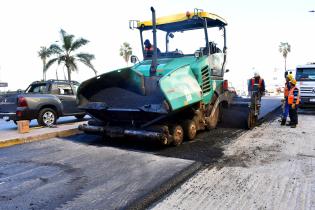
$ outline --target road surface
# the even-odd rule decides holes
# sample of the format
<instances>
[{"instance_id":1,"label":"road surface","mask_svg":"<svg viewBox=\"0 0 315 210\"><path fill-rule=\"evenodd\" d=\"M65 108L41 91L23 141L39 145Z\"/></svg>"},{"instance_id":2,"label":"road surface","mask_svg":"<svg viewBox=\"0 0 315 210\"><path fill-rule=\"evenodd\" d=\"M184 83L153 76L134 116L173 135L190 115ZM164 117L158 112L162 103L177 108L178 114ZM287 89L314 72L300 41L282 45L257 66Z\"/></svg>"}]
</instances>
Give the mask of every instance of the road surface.
<instances>
[{"instance_id":1,"label":"road surface","mask_svg":"<svg viewBox=\"0 0 315 210\"><path fill-rule=\"evenodd\" d=\"M234 142L224 147L224 157L214 164L201 171L160 202L153 205L150 209L243 209L315 209L315 150L314 127L314 116L308 115L300 115L300 122L297 128L291 128L288 126L281 126L276 118L272 123L264 124L242 135Z\"/></svg>"},{"instance_id":2,"label":"road surface","mask_svg":"<svg viewBox=\"0 0 315 210\"><path fill-rule=\"evenodd\" d=\"M247 128L248 126L247 120L248 120L249 109L248 105L250 100L246 98L244 99L240 97L236 97L231 106L227 109L224 109L223 117L224 127L243 128ZM273 96L264 96L266 97L262 97L261 104L260 114L258 118L260 121L267 117L270 112L272 112L277 109L281 106L281 97Z\"/></svg>"},{"instance_id":3,"label":"road surface","mask_svg":"<svg viewBox=\"0 0 315 210\"><path fill-rule=\"evenodd\" d=\"M193 161L157 156L149 153L139 152L111 147L104 145L92 145L99 141L98 137L91 137L86 141L87 136L83 135L79 135L68 139L53 139L40 142L21 145L5 149L1 149L0 156L0 205L1 209L53 209L57 208L66 209L121 209L131 204L131 202L142 197L147 193L156 188L173 176L193 163Z\"/></svg>"},{"instance_id":4,"label":"road surface","mask_svg":"<svg viewBox=\"0 0 315 210\"><path fill-rule=\"evenodd\" d=\"M270 110L273 110L281 106L281 98L283 97L273 96L264 96L266 97L262 97L261 105L260 116L259 114L259 119L266 117L270 112Z\"/></svg>"},{"instance_id":5,"label":"road surface","mask_svg":"<svg viewBox=\"0 0 315 210\"><path fill-rule=\"evenodd\" d=\"M100 137L81 134L68 138L59 138L0 149L0 209L119 209L134 205L146 207L146 201L155 201L167 192L167 186L171 179L175 184L181 181L180 176L194 165L199 163L206 167L210 167L220 161L223 157L225 148L229 146L238 137L248 131L238 128L229 128L221 124L219 128L208 132L200 132L195 141L187 142L178 147L163 147L147 141L125 139L105 140Z\"/></svg>"}]
</instances>

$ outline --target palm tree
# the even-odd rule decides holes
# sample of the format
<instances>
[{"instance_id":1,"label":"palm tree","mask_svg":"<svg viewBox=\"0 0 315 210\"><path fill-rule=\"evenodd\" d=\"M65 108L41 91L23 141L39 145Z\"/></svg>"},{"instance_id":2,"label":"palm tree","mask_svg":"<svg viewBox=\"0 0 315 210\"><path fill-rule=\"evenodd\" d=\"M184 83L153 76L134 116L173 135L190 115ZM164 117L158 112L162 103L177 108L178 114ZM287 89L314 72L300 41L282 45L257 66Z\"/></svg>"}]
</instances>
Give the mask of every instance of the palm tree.
<instances>
[{"instance_id":1,"label":"palm tree","mask_svg":"<svg viewBox=\"0 0 315 210\"><path fill-rule=\"evenodd\" d=\"M50 49L43 46L41 46L40 49L40 51L38 51L38 55L41 59L43 63L43 79L45 82L46 78L46 73L47 69L46 66L46 62L47 58L49 58L51 56L52 52Z\"/></svg>"},{"instance_id":2,"label":"palm tree","mask_svg":"<svg viewBox=\"0 0 315 210\"><path fill-rule=\"evenodd\" d=\"M281 42L279 46L279 52L282 53L283 56L285 61L285 72L286 70L286 61L288 53L291 51L291 47L289 43L285 42Z\"/></svg>"},{"instance_id":3,"label":"palm tree","mask_svg":"<svg viewBox=\"0 0 315 210\"><path fill-rule=\"evenodd\" d=\"M60 31L61 36L61 40L60 45L56 44L51 44L50 49L55 56L56 54L56 57L47 62L46 68L48 68L57 61L58 65L62 64L66 67L68 76L68 80L71 81L71 75L72 71L78 71L78 69L77 62L81 62L94 71L95 75L97 75L97 72L91 62L95 57L93 54L84 53L80 53L74 54L74 51L85 45L89 42L88 40L81 38L73 40L75 39L74 35L67 34L62 28Z\"/></svg>"},{"instance_id":4,"label":"palm tree","mask_svg":"<svg viewBox=\"0 0 315 210\"><path fill-rule=\"evenodd\" d=\"M125 61L128 67L128 65L129 59L132 54L132 49L129 43L125 42L124 42L122 46L121 45L119 52L120 50L120 56L122 56Z\"/></svg>"}]
</instances>

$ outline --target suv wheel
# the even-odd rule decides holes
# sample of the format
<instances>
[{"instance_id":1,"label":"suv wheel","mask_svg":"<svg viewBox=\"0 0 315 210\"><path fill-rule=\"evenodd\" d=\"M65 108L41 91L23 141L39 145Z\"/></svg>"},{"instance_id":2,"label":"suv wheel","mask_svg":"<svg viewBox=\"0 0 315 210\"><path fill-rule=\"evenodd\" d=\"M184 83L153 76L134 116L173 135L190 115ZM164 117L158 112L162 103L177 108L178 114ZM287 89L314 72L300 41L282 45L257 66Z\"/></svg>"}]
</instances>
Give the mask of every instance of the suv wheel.
<instances>
[{"instance_id":1,"label":"suv wheel","mask_svg":"<svg viewBox=\"0 0 315 210\"><path fill-rule=\"evenodd\" d=\"M57 115L55 111L53 109L49 108L46 108L42 109L39 113L37 120L39 125L44 126L50 126L54 124L56 124L57 119Z\"/></svg>"}]
</instances>

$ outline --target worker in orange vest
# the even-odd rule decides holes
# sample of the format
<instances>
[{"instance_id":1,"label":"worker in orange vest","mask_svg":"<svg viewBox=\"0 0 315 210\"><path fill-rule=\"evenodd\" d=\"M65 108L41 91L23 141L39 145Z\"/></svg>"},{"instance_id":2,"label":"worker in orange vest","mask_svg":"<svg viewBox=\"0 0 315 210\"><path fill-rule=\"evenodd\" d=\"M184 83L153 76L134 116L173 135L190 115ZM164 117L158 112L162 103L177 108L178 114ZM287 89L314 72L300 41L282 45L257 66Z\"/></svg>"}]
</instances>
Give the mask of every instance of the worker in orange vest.
<instances>
[{"instance_id":1,"label":"worker in orange vest","mask_svg":"<svg viewBox=\"0 0 315 210\"><path fill-rule=\"evenodd\" d=\"M298 123L298 116L297 112L298 106L300 102L300 94L299 90L296 86L296 80L294 79L290 80L291 88L289 91L288 96L289 114L290 118L290 122L291 123L287 124L291 126L291 128L296 128L296 126Z\"/></svg>"},{"instance_id":2,"label":"worker in orange vest","mask_svg":"<svg viewBox=\"0 0 315 210\"><path fill-rule=\"evenodd\" d=\"M283 106L283 111L282 116L281 125L285 125L286 124L286 120L289 113L288 96L289 92L291 88L291 83L289 82L293 79L293 75L291 74L287 74L286 77L286 81L284 89L284 99L282 100Z\"/></svg>"},{"instance_id":3,"label":"worker in orange vest","mask_svg":"<svg viewBox=\"0 0 315 210\"><path fill-rule=\"evenodd\" d=\"M144 56L145 58L149 58L153 56L154 47L151 43L149 39L146 39L144 43ZM157 48L157 54L159 55L161 52L159 48Z\"/></svg>"},{"instance_id":4,"label":"worker in orange vest","mask_svg":"<svg viewBox=\"0 0 315 210\"><path fill-rule=\"evenodd\" d=\"M144 49L145 57L152 57L154 48L153 47L153 46L150 42L150 40L146 39L144 43Z\"/></svg>"},{"instance_id":5,"label":"worker in orange vest","mask_svg":"<svg viewBox=\"0 0 315 210\"><path fill-rule=\"evenodd\" d=\"M265 91L265 85L264 78L263 80L258 72L255 72L254 75L254 77L249 80L248 89L249 92L253 92L254 91L258 93L259 93L260 97L263 95L264 95Z\"/></svg>"}]
</instances>

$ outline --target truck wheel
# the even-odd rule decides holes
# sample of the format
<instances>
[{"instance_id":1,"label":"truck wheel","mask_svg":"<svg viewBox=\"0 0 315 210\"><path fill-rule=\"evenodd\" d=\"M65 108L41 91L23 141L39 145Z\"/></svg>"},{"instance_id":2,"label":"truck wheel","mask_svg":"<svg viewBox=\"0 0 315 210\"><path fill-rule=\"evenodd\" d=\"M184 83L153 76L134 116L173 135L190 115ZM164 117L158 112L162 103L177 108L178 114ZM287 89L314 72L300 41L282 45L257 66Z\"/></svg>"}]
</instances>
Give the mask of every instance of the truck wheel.
<instances>
[{"instance_id":1,"label":"truck wheel","mask_svg":"<svg viewBox=\"0 0 315 210\"><path fill-rule=\"evenodd\" d=\"M182 125L184 133L184 137L188 139L186 140L193 140L196 136L197 132L197 128L196 124L194 120L185 120Z\"/></svg>"},{"instance_id":2,"label":"truck wheel","mask_svg":"<svg viewBox=\"0 0 315 210\"><path fill-rule=\"evenodd\" d=\"M220 114L220 106L218 106L215 111L212 117L211 118L211 113L212 109L209 113L209 116L206 117L208 117L207 122L207 127L208 129L212 129L216 128L217 125L219 120Z\"/></svg>"},{"instance_id":3,"label":"truck wheel","mask_svg":"<svg viewBox=\"0 0 315 210\"><path fill-rule=\"evenodd\" d=\"M40 110L37 120L39 125L44 126L50 126L54 124L56 124L57 119L57 115L55 111L53 109L49 108L45 108L41 110Z\"/></svg>"},{"instance_id":4,"label":"truck wheel","mask_svg":"<svg viewBox=\"0 0 315 210\"><path fill-rule=\"evenodd\" d=\"M84 118L85 116L85 114L81 114L79 115L75 115L75 118L79 119L79 120Z\"/></svg>"},{"instance_id":5,"label":"truck wheel","mask_svg":"<svg viewBox=\"0 0 315 210\"><path fill-rule=\"evenodd\" d=\"M173 146L177 146L181 144L182 144L183 140L184 134L183 128L179 125L175 125L170 128L170 133L172 137L172 144Z\"/></svg>"}]
</instances>

